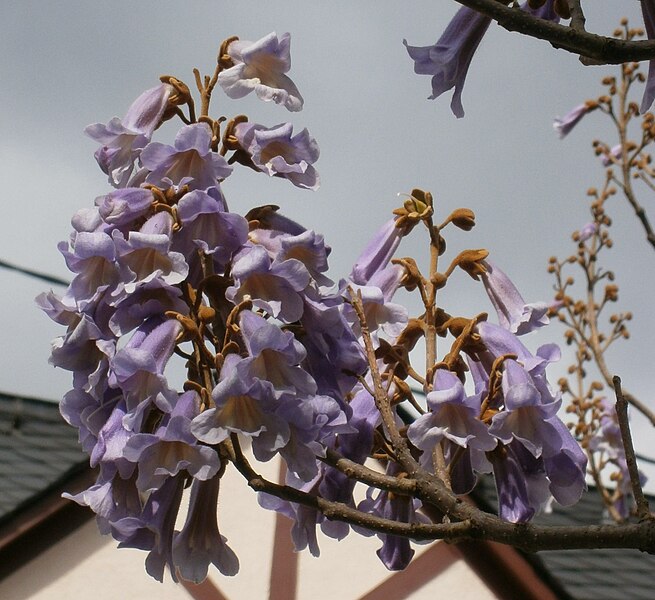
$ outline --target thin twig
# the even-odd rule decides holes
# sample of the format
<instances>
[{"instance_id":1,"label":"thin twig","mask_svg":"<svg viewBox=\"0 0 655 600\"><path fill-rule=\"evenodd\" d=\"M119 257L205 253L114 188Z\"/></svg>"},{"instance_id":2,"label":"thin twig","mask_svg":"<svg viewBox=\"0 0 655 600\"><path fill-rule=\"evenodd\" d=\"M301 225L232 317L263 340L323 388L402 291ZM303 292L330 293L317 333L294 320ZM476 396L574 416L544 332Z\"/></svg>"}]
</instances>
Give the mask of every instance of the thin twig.
<instances>
[{"instance_id":1,"label":"thin twig","mask_svg":"<svg viewBox=\"0 0 655 600\"><path fill-rule=\"evenodd\" d=\"M569 9L571 16L570 27L576 31L585 32L585 25L586 21L583 10L581 5L580 0L568 0Z\"/></svg>"},{"instance_id":2,"label":"thin twig","mask_svg":"<svg viewBox=\"0 0 655 600\"><path fill-rule=\"evenodd\" d=\"M640 520L651 519L649 506L642 489L628 420L628 403L624 397L621 388L621 378L614 375L613 380L616 398L616 410L629 474L631 482L632 490L637 510L637 514Z\"/></svg>"}]
</instances>

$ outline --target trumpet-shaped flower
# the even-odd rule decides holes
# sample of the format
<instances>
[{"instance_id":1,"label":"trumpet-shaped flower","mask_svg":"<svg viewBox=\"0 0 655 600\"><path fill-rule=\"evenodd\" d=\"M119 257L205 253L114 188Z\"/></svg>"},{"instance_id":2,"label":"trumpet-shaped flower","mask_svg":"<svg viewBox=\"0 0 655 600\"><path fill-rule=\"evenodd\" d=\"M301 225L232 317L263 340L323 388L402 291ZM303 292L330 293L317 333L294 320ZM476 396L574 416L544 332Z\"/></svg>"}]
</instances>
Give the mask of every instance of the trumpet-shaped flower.
<instances>
[{"instance_id":1,"label":"trumpet-shaped flower","mask_svg":"<svg viewBox=\"0 0 655 600\"><path fill-rule=\"evenodd\" d=\"M163 83L146 91L138 97L130 107L122 120L116 117L110 120L106 125L99 123L86 127L85 133L103 145L95 152L95 157L103 172L108 175L110 183L117 187L125 187L134 168L134 163L141 151L149 141L152 134L160 123L173 89L171 85Z\"/></svg>"},{"instance_id":2,"label":"trumpet-shaped flower","mask_svg":"<svg viewBox=\"0 0 655 600\"><path fill-rule=\"evenodd\" d=\"M279 37L273 32L255 42L236 40L228 45L227 52L235 65L221 72L218 77L218 83L230 98L241 98L254 91L261 100L273 102L284 105L289 111L301 111L303 104L303 100L295 84L286 74L291 68L290 51L290 35L286 32Z\"/></svg>"},{"instance_id":3,"label":"trumpet-shaped flower","mask_svg":"<svg viewBox=\"0 0 655 600\"><path fill-rule=\"evenodd\" d=\"M648 73L645 89L640 108L642 114L649 110L655 98L655 59L650 59ZM641 8L648 39L651 40L655 39L655 2L652 0L640 0Z\"/></svg>"},{"instance_id":4,"label":"trumpet-shaped flower","mask_svg":"<svg viewBox=\"0 0 655 600\"><path fill-rule=\"evenodd\" d=\"M285 178L298 187L314 190L318 189L320 181L318 173L312 165L319 159L319 146L306 128L292 138L293 124L285 123L269 128L256 124L247 122L236 125L235 134L241 147L249 156L257 169L270 175Z\"/></svg>"},{"instance_id":5,"label":"trumpet-shaped flower","mask_svg":"<svg viewBox=\"0 0 655 600\"><path fill-rule=\"evenodd\" d=\"M451 110L459 119L465 115L461 100L461 96L467 73L474 54L489 26L491 18L466 7L462 7L456 14L449 24L440 38L433 46L419 47L410 46L403 40L409 54L414 61L414 69L417 74L432 75L432 94L428 99L434 99L450 89L455 88L451 104Z\"/></svg>"},{"instance_id":6,"label":"trumpet-shaped flower","mask_svg":"<svg viewBox=\"0 0 655 600\"><path fill-rule=\"evenodd\" d=\"M204 190L217 185L217 181L228 177L232 171L232 167L228 165L224 158L211 150L212 133L207 123L198 123L181 127L172 146L153 141L145 147L140 156L142 164L149 172L144 180L148 183L163 187L188 185L192 189L199 189Z\"/></svg>"},{"instance_id":7,"label":"trumpet-shaped flower","mask_svg":"<svg viewBox=\"0 0 655 600\"><path fill-rule=\"evenodd\" d=\"M497 313L500 325L517 335L521 335L548 324L549 320L547 314L549 306L543 302L526 304L518 290L504 272L490 262L485 261L486 272L481 277L486 291Z\"/></svg>"}]
</instances>

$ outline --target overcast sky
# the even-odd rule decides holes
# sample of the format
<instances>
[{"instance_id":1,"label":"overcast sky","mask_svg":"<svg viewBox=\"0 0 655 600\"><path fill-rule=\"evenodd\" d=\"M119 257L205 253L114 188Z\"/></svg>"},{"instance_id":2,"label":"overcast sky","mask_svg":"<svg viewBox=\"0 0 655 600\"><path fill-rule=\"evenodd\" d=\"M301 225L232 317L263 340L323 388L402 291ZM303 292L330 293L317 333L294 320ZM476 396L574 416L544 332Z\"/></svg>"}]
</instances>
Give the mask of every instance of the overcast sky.
<instances>
[{"instance_id":1,"label":"overcast sky","mask_svg":"<svg viewBox=\"0 0 655 600\"><path fill-rule=\"evenodd\" d=\"M305 97L305 110L293 114L250 97L238 102L216 93L213 114L247 113L252 120L271 125L290 120L298 130L306 126L320 143L321 190L312 193L250 171L232 175L223 187L233 210L244 212L258 204L277 203L287 215L323 233L332 248L332 277L345 276L367 239L400 202L397 195L418 186L433 192L441 216L462 205L474 209L479 224L472 233L447 238L452 252L467 247L486 247L530 301L551 299L552 283L546 273L547 258L571 253L570 232L589 221L585 190L602 182L603 170L591 150L591 139L610 134L601 114L589 115L564 142L557 139L551 121L585 99L600 94L599 79L613 68L582 67L574 56L492 25L473 61L463 95L466 118L458 120L449 112L450 95L429 102L430 77L416 75L401 41L427 46L436 40L459 5L454 2L427 0L400 3L384 0L244 2L80 1L3 1L0 22L0 166L4 226L0 241L0 258L63 277L69 277L55 244L69 235L71 214L110 189L92 157L96 144L81 133L86 125L122 115L138 93L156 84L160 74L171 74L192 84L192 67L211 72L220 41L233 35L254 41L271 31L292 33L292 77ZM1 269L0 390L58 400L70 386L70 373L48 366L50 340L63 332L36 309L32 299L48 285ZM655 330L650 312L654 257L633 216L621 205L613 212L616 246L607 265L617 270L622 309L634 311L633 338L609 357L613 369L622 376L625 386L653 406L651 340ZM588 16L589 29L610 34L625 13L633 23L640 22L638 1L594 0ZM446 308L464 315L491 309L482 293L462 278L460 287L442 295ZM399 252L424 260L427 249L424 238L414 235ZM643 454L655 455L652 432L637 421L638 443ZM531 345L561 339L561 331L555 326ZM173 131L165 126L156 139L171 143Z\"/></svg>"}]
</instances>

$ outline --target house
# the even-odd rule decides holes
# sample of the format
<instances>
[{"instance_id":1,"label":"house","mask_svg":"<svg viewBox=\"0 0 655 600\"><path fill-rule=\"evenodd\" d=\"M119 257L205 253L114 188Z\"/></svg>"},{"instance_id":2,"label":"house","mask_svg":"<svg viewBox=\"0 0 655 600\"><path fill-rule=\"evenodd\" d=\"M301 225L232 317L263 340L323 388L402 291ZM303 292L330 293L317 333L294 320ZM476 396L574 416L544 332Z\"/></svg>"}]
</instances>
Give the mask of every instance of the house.
<instances>
[{"instance_id":1,"label":"house","mask_svg":"<svg viewBox=\"0 0 655 600\"><path fill-rule=\"evenodd\" d=\"M4 600L113 599L175 599L220 600L224 599L317 600L335 598L369 600L456 598L460 600L652 599L655 557L628 550L552 551L529 556L507 546L484 542L469 542L453 545L440 542L418 547L415 559L404 572L388 573L375 556L378 539L352 535L340 542L321 538L322 558L294 552L289 536L290 523L285 517L259 509L255 496L234 470L227 471L219 511L221 530L239 556L242 570L236 577L226 578L214 570L203 584L176 584L168 577L162 585L146 575L143 565L145 553L130 549L117 550L115 541L99 535L90 511L60 497L63 490L74 493L88 487L95 477L77 443L76 432L62 421L55 404L43 400L0 394L0 597ZM541 520L546 523L575 524L598 522L603 512L593 489L573 509L559 510ZM485 485L475 501L493 505L493 486ZM276 477L276 464L263 465L264 476Z\"/></svg>"}]
</instances>

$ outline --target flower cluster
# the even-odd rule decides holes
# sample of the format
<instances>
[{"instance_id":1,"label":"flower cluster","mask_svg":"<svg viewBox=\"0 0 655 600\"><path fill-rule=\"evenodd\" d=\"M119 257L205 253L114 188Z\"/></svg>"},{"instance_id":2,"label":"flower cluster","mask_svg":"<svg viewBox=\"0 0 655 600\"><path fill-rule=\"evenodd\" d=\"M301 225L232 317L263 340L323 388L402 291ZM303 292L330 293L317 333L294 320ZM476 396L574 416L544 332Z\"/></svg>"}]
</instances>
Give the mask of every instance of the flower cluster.
<instances>
[{"instance_id":1,"label":"flower cluster","mask_svg":"<svg viewBox=\"0 0 655 600\"><path fill-rule=\"evenodd\" d=\"M275 206L254 207L244 216L230 211L221 185L238 163L309 189L317 188L318 145L305 129L294 137L290 123L268 128L236 117L219 133L225 118L211 119L207 101L198 120L187 86L168 76L163 83L139 96L124 117L86 130L101 145L95 156L114 189L72 218L73 232L59 247L74 278L64 295L42 294L37 301L48 316L68 329L53 344L51 363L73 372L73 388L60 403L63 417L79 430L80 442L98 471L97 483L72 498L95 511L101 531L113 535L123 546L147 550L146 570L160 581L167 567L173 576L201 582L212 563L225 575L236 574L239 561L218 529L216 509L221 477L230 462L247 474L249 467L240 445L247 443L258 462L278 457L286 464L286 487L270 487L260 497L261 505L292 517L294 545L318 555L317 528L339 540L350 532L347 522L327 519L316 504L297 499L317 497L367 516L405 523L424 522L419 498L370 487L363 501L355 501L355 478L328 460L330 453L362 465L371 455L385 461L388 478L404 478L406 467L397 460L387 436L397 423L384 420L382 404L393 412L402 401L416 398L406 379L422 383L428 407L403 433L423 469L443 477L456 496L470 492L478 474L493 471L499 492L500 516L508 521L527 521L553 498L564 505L577 501L584 487L585 458L556 414L560 403L547 384L544 368L557 357L557 349L547 345L532 355L516 337L546 324L546 304L526 304L510 280L478 250L463 251L446 272L424 277L412 259L392 260L401 240L420 222L428 227L433 256L440 254L441 234L432 221L432 195L417 189L367 244L348 277L334 284L327 274L329 249L322 236L281 215ZM208 99L215 81L233 98L254 90L259 97L299 111L303 101L289 77L289 37L272 34L255 43L229 39L222 46L216 77L199 91ZM434 304L435 294L457 266L482 281L498 314L500 325L448 315ZM411 367L408 355L420 337L436 339L436 334L455 336L454 348L421 379ZM384 533L378 556L390 570L404 568L414 554L406 538ZM399 289L420 290L427 312L415 320L393 299ZM180 114L185 122L171 145L151 140L162 120ZM444 222L469 231L475 222L473 212L460 208ZM176 386L167 367L174 354L185 360L187 380ZM174 529L184 491L191 487L187 520L179 531ZM470 370L475 391L465 391L465 372Z\"/></svg>"}]
</instances>

